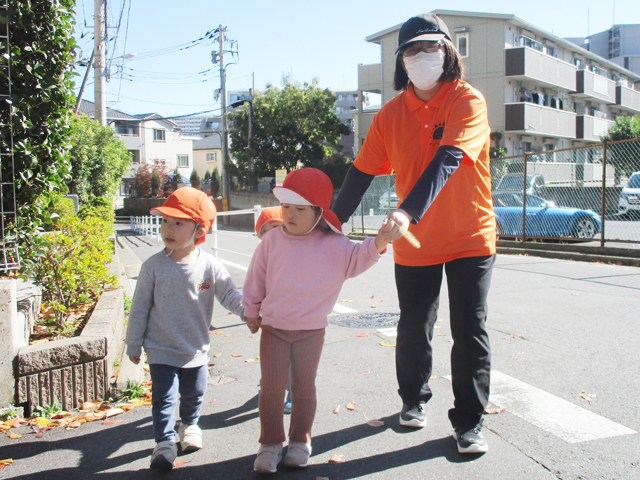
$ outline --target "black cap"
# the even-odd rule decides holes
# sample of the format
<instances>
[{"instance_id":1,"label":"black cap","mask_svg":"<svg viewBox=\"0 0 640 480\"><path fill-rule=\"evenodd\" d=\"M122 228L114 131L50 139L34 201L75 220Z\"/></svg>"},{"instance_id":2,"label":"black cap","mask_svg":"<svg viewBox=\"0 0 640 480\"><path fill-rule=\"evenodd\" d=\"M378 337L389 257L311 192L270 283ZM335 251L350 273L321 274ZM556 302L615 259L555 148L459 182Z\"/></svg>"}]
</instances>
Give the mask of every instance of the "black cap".
<instances>
[{"instance_id":1,"label":"black cap","mask_svg":"<svg viewBox=\"0 0 640 480\"><path fill-rule=\"evenodd\" d=\"M401 28L399 34L398 49L397 47L396 54L409 43L416 41L437 41L446 38L451 41L451 38L446 24L438 17L431 13L419 15L411 18L404 23Z\"/></svg>"}]
</instances>

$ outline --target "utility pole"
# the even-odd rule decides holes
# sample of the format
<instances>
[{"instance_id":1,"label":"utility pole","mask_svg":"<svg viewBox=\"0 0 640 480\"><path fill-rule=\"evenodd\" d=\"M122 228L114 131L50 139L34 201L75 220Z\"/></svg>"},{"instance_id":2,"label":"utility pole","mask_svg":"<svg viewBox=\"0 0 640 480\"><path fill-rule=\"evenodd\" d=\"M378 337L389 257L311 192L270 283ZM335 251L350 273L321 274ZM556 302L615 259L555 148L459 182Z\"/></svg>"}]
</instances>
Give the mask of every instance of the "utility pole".
<instances>
[{"instance_id":1,"label":"utility pole","mask_svg":"<svg viewBox=\"0 0 640 480\"><path fill-rule=\"evenodd\" d=\"M106 0L94 0L94 52L93 56L94 66L94 117L101 125L105 126L107 122L106 119L106 61L105 57L106 43L105 8Z\"/></svg>"},{"instance_id":2,"label":"utility pole","mask_svg":"<svg viewBox=\"0 0 640 480\"><path fill-rule=\"evenodd\" d=\"M226 109L226 71L224 61L224 49L226 28L219 24L218 33L219 49L220 77L221 107L222 111L221 115L222 121L222 161L221 165L223 205L223 210L228 210L229 195L230 185L228 172L225 167L225 163L228 159L228 135Z\"/></svg>"}]
</instances>

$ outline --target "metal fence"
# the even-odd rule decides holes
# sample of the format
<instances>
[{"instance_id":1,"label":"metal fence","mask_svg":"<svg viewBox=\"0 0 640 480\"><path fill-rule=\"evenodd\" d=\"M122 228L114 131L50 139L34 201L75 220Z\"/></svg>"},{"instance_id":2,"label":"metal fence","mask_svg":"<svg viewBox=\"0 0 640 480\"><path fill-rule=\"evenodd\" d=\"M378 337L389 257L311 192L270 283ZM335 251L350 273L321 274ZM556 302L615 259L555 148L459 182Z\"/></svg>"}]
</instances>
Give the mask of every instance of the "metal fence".
<instances>
[{"instance_id":1,"label":"metal fence","mask_svg":"<svg viewBox=\"0 0 640 480\"><path fill-rule=\"evenodd\" d=\"M569 149L530 153L491 161L492 195L496 216L499 239L571 241L598 241L602 247L608 242L640 244L640 139L595 144ZM378 229L384 216L397 206L399 200L395 192L395 177L382 176L375 178L350 222L353 232L368 232Z\"/></svg>"}]
</instances>

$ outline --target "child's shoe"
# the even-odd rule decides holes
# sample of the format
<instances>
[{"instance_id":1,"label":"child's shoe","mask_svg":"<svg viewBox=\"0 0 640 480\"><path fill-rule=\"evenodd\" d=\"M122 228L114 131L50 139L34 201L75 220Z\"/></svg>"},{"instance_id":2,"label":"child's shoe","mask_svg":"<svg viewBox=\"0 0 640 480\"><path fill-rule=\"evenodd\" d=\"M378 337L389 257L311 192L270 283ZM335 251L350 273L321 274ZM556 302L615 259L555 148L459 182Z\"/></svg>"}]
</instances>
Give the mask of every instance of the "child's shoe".
<instances>
[{"instance_id":1,"label":"child's shoe","mask_svg":"<svg viewBox=\"0 0 640 480\"><path fill-rule=\"evenodd\" d=\"M181 424L178 431L182 452L191 452L202 448L202 432L200 428L196 425Z\"/></svg>"},{"instance_id":2,"label":"child's shoe","mask_svg":"<svg viewBox=\"0 0 640 480\"><path fill-rule=\"evenodd\" d=\"M285 466L293 468L302 468L307 467L312 450L310 444L299 442L290 442L287 451L285 459Z\"/></svg>"},{"instance_id":3,"label":"child's shoe","mask_svg":"<svg viewBox=\"0 0 640 480\"><path fill-rule=\"evenodd\" d=\"M275 473L282 457L282 451L283 447L282 442L278 444L270 445L261 445L254 463L254 471L261 473Z\"/></svg>"},{"instance_id":4,"label":"child's shoe","mask_svg":"<svg viewBox=\"0 0 640 480\"><path fill-rule=\"evenodd\" d=\"M174 465L174 462L177 456L177 444L173 441L162 441L157 444L151 456L150 468L168 471L172 469Z\"/></svg>"}]
</instances>

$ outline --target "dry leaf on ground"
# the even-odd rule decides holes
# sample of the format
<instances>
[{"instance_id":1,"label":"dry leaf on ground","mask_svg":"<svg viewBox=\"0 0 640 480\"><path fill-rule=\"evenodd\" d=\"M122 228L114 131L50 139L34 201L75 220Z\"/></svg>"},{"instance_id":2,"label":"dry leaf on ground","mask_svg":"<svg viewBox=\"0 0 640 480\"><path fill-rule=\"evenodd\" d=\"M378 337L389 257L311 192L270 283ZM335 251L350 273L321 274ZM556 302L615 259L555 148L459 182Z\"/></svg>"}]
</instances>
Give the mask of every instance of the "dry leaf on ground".
<instances>
[{"instance_id":1,"label":"dry leaf on ground","mask_svg":"<svg viewBox=\"0 0 640 480\"><path fill-rule=\"evenodd\" d=\"M216 335L223 335L223 332L218 330L214 332Z\"/></svg>"},{"instance_id":2,"label":"dry leaf on ground","mask_svg":"<svg viewBox=\"0 0 640 480\"><path fill-rule=\"evenodd\" d=\"M219 353L215 353L214 356L214 357L218 357L222 355L222 354L218 352Z\"/></svg>"},{"instance_id":3,"label":"dry leaf on ground","mask_svg":"<svg viewBox=\"0 0 640 480\"><path fill-rule=\"evenodd\" d=\"M582 392L579 396L590 403L591 403L594 398L596 398L596 394L589 394L585 392Z\"/></svg>"},{"instance_id":4,"label":"dry leaf on ground","mask_svg":"<svg viewBox=\"0 0 640 480\"><path fill-rule=\"evenodd\" d=\"M388 341L384 340L379 343L379 344L384 347L395 347L396 345L396 343L389 343Z\"/></svg>"},{"instance_id":5,"label":"dry leaf on ground","mask_svg":"<svg viewBox=\"0 0 640 480\"><path fill-rule=\"evenodd\" d=\"M344 458L344 455L333 455L329 460L330 463L339 463L343 462Z\"/></svg>"},{"instance_id":6,"label":"dry leaf on ground","mask_svg":"<svg viewBox=\"0 0 640 480\"><path fill-rule=\"evenodd\" d=\"M245 362L247 363L251 363L255 362L255 359L249 358L250 359L246 359Z\"/></svg>"},{"instance_id":7,"label":"dry leaf on ground","mask_svg":"<svg viewBox=\"0 0 640 480\"><path fill-rule=\"evenodd\" d=\"M366 375L371 373L372 372L368 370L364 370L366 371L361 372L361 375Z\"/></svg>"},{"instance_id":8,"label":"dry leaf on ground","mask_svg":"<svg viewBox=\"0 0 640 480\"><path fill-rule=\"evenodd\" d=\"M369 333L360 333L352 336L357 337L370 337L374 335L370 333Z\"/></svg>"},{"instance_id":9,"label":"dry leaf on ground","mask_svg":"<svg viewBox=\"0 0 640 480\"><path fill-rule=\"evenodd\" d=\"M228 337L232 336L232 334L226 334L223 336Z\"/></svg>"},{"instance_id":10,"label":"dry leaf on ground","mask_svg":"<svg viewBox=\"0 0 640 480\"><path fill-rule=\"evenodd\" d=\"M237 357L242 357L242 354L232 354L232 357L239 358Z\"/></svg>"},{"instance_id":11,"label":"dry leaf on ground","mask_svg":"<svg viewBox=\"0 0 640 480\"><path fill-rule=\"evenodd\" d=\"M10 464L14 463L15 462L11 459L3 459L5 460L0 460L0 470L4 469L4 468Z\"/></svg>"},{"instance_id":12,"label":"dry leaf on ground","mask_svg":"<svg viewBox=\"0 0 640 480\"><path fill-rule=\"evenodd\" d=\"M338 405L333 411L334 414L338 414L340 412L341 406L342 405Z\"/></svg>"},{"instance_id":13,"label":"dry leaf on ground","mask_svg":"<svg viewBox=\"0 0 640 480\"><path fill-rule=\"evenodd\" d=\"M122 419L117 419L119 420L109 420L102 422L102 425L108 425L115 424L119 423L123 421Z\"/></svg>"},{"instance_id":14,"label":"dry leaf on ground","mask_svg":"<svg viewBox=\"0 0 640 480\"><path fill-rule=\"evenodd\" d=\"M484 411L485 414L497 414L501 413L505 411L505 407L498 407L491 404L488 404Z\"/></svg>"},{"instance_id":15,"label":"dry leaf on ground","mask_svg":"<svg viewBox=\"0 0 640 480\"><path fill-rule=\"evenodd\" d=\"M124 410L120 408L115 408L108 410L106 413L106 418L107 418L124 413Z\"/></svg>"},{"instance_id":16,"label":"dry leaf on ground","mask_svg":"<svg viewBox=\"0 0 640 480\"><path fill-rule=\"evenodd\" d=\"M22 435L20 434L14 433L14 432L10 430L9 433L9 438L12 439L18 439L22 438Z\"/></svg>"},{"instance_id":17,"label":"dry leaf on ground","mask_svg":"<svg viewBox=\"0 0 640 480\"><path fill-rule=\"evenodd\" d=\"M380 427L384 426L384 422L379 420L369 420L367 423L367 425L369 425L373 427Z\"/></svg>"},{"instance_id":18,"label":"dry leaf on ground","mask_svg":"<svg viewBox=\"0 0 640 480\"><path fill-rule=\"evenodd\" d=\"M435 379L439 377L436 375L432 375L430 378L430 380L434 380Z\"/></svg>"},{"instance_id":19,"label":"dry leaf on ground","mask_svg":"<svg viewBox=\"0 0 640 480\"><path fill-rule=\"evenodd\" d=\"M35 426L41 427L51 425L52 422L46 418L42 417L36 417L30 421L29 424Z\"/></svg>"},{"instance_id":20,"label":"dry leaf on ground","mask_svg":"<svg viewBox=\"0 0 640 480\"><path fill-rule=\"evenodd\" d=\"M347 406L346 408L349 410L355 410L355 402L350 402Z\"/></svg>"},{"instance_id":21,"label":"dry leaf on ground","mask_svg":"<svg viewBox=\"0 0 640 480\"><path fill-rule=\"evenodd\" d=\"M215 403L216 401L216 399L214 398L209 402L211 403Z\"/></svg>"},{"instance_id":22,"label":"dry leaf on ground","mask_svg":"<svg viewBox=\"0 0 640 480\"><path fill-rule=\"evenodd\" d=\"M339 302L348 303L353 301L350 299L341 299L343 300L339 300Z\"/></svg>"}]
</instances>

